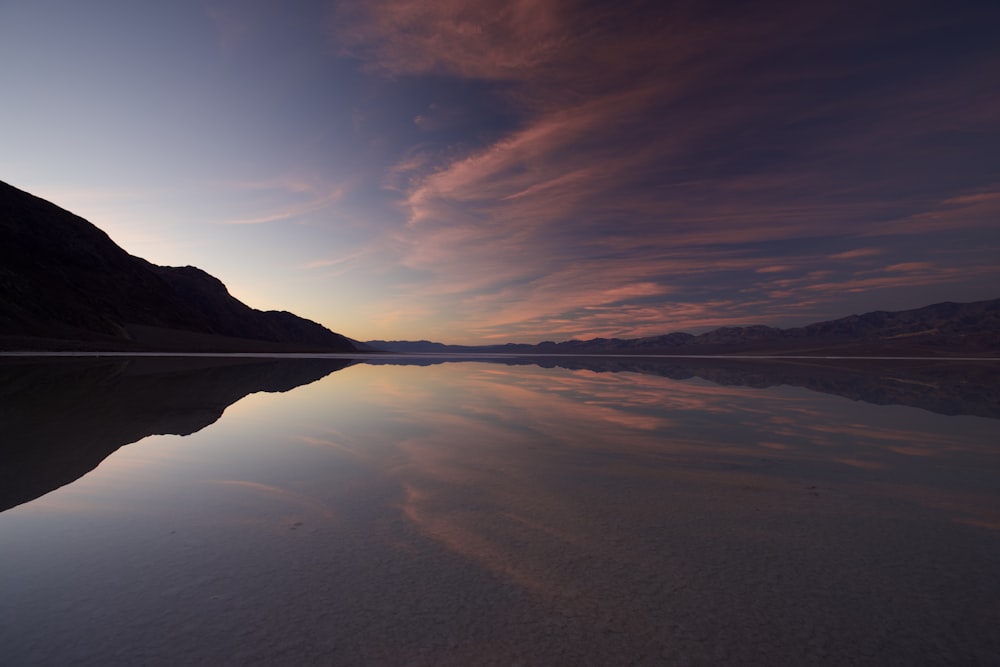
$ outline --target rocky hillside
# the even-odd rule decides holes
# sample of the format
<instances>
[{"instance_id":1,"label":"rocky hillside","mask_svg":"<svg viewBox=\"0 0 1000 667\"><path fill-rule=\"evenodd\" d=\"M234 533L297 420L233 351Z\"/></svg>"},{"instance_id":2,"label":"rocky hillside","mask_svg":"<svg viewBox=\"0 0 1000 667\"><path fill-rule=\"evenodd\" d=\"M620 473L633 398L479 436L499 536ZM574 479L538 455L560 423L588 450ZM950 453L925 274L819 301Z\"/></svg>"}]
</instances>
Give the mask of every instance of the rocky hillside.
<instances>
[{"instance_id":1,"label":"rocky hillside","mask_svg":"<svg viewBox=\"0 0 1000 667\"><path fill-rule=\"evenodd\" d=\"M93 224L53 204L0 182L0 349L72 349L206 351L355 351L351 341L313 322L286 312L254 310L231 296L219 280L194 267L160 267L128 254Z\"/></svg>"}]
</instances>

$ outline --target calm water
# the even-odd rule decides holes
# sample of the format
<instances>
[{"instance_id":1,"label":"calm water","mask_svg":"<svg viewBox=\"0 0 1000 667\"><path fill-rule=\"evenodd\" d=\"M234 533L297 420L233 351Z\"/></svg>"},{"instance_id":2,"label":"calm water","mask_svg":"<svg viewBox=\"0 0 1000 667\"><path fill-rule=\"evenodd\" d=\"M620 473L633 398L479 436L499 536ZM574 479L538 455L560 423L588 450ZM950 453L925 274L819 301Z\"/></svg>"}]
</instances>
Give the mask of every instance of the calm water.
<instances>
[{"instance_id":1,"label":"calm water","mask_svg":"<svg viewBox=\"0 0 1000 667\"><path fill-rule=\"evenodd\" d=\"M631 664L845 665L1000 664L1000 363L749 362L604 360L523 362L359 363L348 360L123 359L34 361L0 360L0 425L4 433L0 528L0 662L5 665L214 664L538 665Z\"/></svg>"}]
</instances>

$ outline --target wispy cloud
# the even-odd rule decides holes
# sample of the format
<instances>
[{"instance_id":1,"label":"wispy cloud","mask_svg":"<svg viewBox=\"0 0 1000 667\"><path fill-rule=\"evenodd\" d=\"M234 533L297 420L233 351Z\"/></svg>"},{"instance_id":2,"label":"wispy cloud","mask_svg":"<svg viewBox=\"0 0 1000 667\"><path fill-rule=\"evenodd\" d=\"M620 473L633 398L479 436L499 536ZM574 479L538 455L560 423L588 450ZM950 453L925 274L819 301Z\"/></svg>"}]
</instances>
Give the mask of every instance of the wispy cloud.
<instances>
[{"instance_id":1,"label":"wispy cloud","mask_svg":"<svg viewBox=\"0 0 1000 667\"><path fill-rule=\"evenodd\" d=\"M881 222L870 227L865 234L871 236L904 235L914 235L968 229L978 229L997 230L997 222L1000 218L1000 184L993 184L987 189L969 193L964 192L929 203L914 213Z\"/></svg>"},{"instance_id":2,"label":"wispy cloud","mask_svg":"<svg viewBox=\"0 0 1000 667\"><path fill-rule=\"evenodd\" d=\"M934 72L897 76L907 65L905 56L888 54L875 60L844 56L846 45L875 39L847 7L772 3L767 10L748 8L706 13L693 6L603 8L583 3L534 0L476 3L372 0L340 6L331 31L340 48L389 78L435 76L490 82L494 96L513 109L518 122L478 144L406 153L389 172L406 221L391 237L405 267L417 273L431 309L449 310L455 327L485 338L504 335L545 336L607 332L636 335L719 322L772 321L835 299L851 293L957 282L954 266L932 265L895 237L995 226L1000 200L989 183L974 190L942 180L916 193L912 185L928 180L919 156L936 153L927 144L946 131L986 132L989 125L989 96L977 95L971 109L953 102L989 82L982 67L950 79ZM933 34L933 21L898 21L897 8L873 9L888 42ZM881 264L888 266L878 277L852 274ZM870 77L892 85L871 86Z\"/></svg>"},{"instance_id":3,"label":"wispy cloud","mask_svg":"<svg viewBox=\"0 0 1000 667\"><path fill-rule=\"evenodd\" d=\"M474 78L520 78L522 70L546 63L568 38L556 3L545 0L485 0L472 4L453 0L373 0L368 2L344 3L338 7L331 22L333 31L345 53L359 57L375 68L393 75L438 72Z\"/></svg>"},{"instance_id":4,"label":"wispy cloud","mask_svg":"<svg viewBox=\"0 0 1000 667\"><path fill-rule=\"evenodd\" d=\"M304 264L301 268L305 270L321 272L327 278L334 278L347 275L356 270L366 259L370 259L372 255L371 247L363 247L359 249L344 255L313 260Z\"/></svg>"},{"instance_id":5,"label":"wispy cloud","mask_svg":"<svg viewBox=\"0 0 1000 667\"><path fill-rule=\"evenodd\" d=\"M865 247L841 252L830 255L828 259L839 260L849 260L853 259L874 257L883 254L883 249L872 247Z\"/></svg>"},{"instance_id":6,"label":"wispy cloud","mask_svg":"<svg viewBox=\"0 0 1000 667\"><path fill-rule=\"evenodd\" d=\"M255 181L222 182L221 186L256 194L264 199L257 201L255 210L270 209L267 213L245 217L234 217L220 220L218 224L235 225L256 225L297 219L320 211L341 200L350 187L349 183L326 184L318 175L286 175Z\"/></svg>"}]
</instances>

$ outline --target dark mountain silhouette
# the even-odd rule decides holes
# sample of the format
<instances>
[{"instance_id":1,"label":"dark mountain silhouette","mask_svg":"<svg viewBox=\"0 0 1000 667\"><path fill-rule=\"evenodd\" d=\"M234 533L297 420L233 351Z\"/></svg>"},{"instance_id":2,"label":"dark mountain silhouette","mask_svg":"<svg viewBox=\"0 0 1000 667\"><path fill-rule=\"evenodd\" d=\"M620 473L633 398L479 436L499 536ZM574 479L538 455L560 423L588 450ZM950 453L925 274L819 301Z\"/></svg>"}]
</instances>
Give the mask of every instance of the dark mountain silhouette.
<instances>
[{"instance_id":1,"label":"dark mountain silhouette","mask_svg":"<svg viewBox=\"0 0 1000 667\"><path fill-rule=\"evenodd\" d=\"M105 357L100 360L79 358L63 359L13 358L0 361L0 427L4 436L0 452L0 511L29 501L81 477L122 446L156 434L189 435L219 420L227 407L253 392L283 392L319 379L352 363L349 359L314 358L310 359L170 358L137 358Z\"/></svg>"},{"instance_id":2,"label":"dark mountain silhouette","mask_svg":"<svg viewBox=\"0 0 1000 667\"><path fill-rule=\"evenodd\" d=\"M394 341L372 340L364 343L374 349L383 351L403 353L473 353L487 351L501 346L474 346L452 345L424 340L416 341ZM534 346L525 345L520 347L530 348Z\"/></svg>"},{"instance_id":3,"label":"dark mountain silhouette","mask_svg":"<svg viewBox=\"0 0 1000 667\"><path fill-rule=\"evenodd\" d=\"M254 310L231 296L221 281L194 267L160 267L128 254L93 224L53 204L0 182L0 349L172 350L177 351L356 351L348 339L308 320L286 312Z\"/></svg>"},{"instance_id":4,"label":"dark mountain silhouette","mask_svg":"<svg viewBox=\"0 0 1000 667\"><path fill-rule=\"evenodd\" d=\"M604 338L541 343L534 345L512 343L492 346L456 346L424 341L368 341L369 345L380 350L409 353L468 353L554 354L707 355L722 354L884 356L1000 356L1000 299L969 303L940 303L916 309L892 312L878 311L787 329L762 326L724 327L697 335L679 332L664 335L631 339Z\"/></svg>"}]
</instances>

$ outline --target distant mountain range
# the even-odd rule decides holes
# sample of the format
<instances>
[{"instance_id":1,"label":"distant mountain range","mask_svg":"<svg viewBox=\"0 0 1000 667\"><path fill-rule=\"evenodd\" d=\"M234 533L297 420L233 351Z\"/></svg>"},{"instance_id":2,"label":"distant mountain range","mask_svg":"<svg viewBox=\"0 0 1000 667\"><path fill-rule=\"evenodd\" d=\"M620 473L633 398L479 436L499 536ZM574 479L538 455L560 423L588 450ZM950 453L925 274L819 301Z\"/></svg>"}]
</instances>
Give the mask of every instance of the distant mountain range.
<instances>
[{"instance_id":1,"label":"distant mountain range","mask_svg":"<svg viewBox=\"0 0 1000 667\"><path fill-rule=\"evenodd\" d=\"M49 202L0 182L0 349L171 351L352 352L357 350L348 338L288 312L255 310L230 295L222 282L196 267L160 267L128 254L93 224Z\"/></svg>"},{"instance_id":2,"label":"distant mountain range","mask_svg":"<svg viewBox=\"0 0 1000 667\"><path fill-rule=\"evenodd\" d=\"M916 309L892 312L878 311L786 329L760 325L724 327L697 335L681 332L631 339L601 338L532 344L510 344L487 346L462 346L423 341L368 341L367 345L379 350L402 353L525 354L596 355L716 355L721 354L859 356L1000 356L1000 299L968 303L940 303Z\"/></svg>"}]
</instances>

